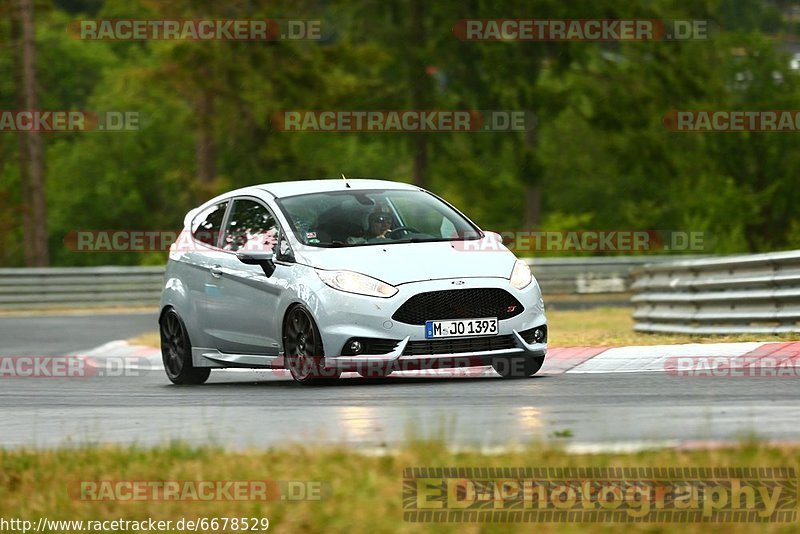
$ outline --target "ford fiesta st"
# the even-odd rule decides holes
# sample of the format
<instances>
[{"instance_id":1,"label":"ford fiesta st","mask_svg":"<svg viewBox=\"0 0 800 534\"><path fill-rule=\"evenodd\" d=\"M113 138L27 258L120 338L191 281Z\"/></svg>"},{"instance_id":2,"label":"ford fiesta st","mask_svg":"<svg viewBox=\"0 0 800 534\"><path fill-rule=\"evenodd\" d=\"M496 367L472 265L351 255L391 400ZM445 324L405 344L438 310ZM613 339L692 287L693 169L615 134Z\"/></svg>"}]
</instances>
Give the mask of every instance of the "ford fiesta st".
<instances>
[{"instance_id":1,"label":"ford fiesta st","mask_svg":"<svg viewBox=\"0 0 800 534\"><path fill-rule=\"evenodd\" d=\"M185 218L185 233L171 247L163 289L159 319L163 360L168 379L177 384L205 383L213 368L286 368L297 382L308 383L332 380L351 370L366 376L385 376L394 371L491 365L502 377L525 377L535 374L543 364L547 345L547 327L541 291L528 266L503 246L496 234L484 232L448 202L419 187L386 181L341 179L274 183L249 187L223 194L190 211Z\"/></svg>"}]
</instances>

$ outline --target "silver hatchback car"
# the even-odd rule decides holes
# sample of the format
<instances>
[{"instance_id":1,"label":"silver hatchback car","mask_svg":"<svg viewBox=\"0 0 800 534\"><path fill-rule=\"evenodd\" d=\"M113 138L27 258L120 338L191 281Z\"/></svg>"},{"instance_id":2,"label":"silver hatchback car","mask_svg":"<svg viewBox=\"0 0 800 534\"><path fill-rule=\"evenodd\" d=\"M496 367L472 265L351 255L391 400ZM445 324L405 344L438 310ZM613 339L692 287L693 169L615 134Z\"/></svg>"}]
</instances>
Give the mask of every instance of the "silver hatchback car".
<instances>
[{"instance_id":1,"label":"silver hatchback car","mask_svg":"<svg viewBox=\"0 0 800 534\"><path fill-rule=\"evenodd\" d=\"M212 369L240 368L288 369L294 379L302 383L325 382L352 370L364 376L385 376L392 372L491 365L502 377L525 377L537 373L546 358L547 327L541 291L527 264L517 259L492 232L484 232L449 203L420 187L387 181L342 179L273 183L236 190L216 197L186 214L183 234L171 247L165 277L159 318L162 353L167 377L176 384L200 384L207 380Z\"/></svg>"}]
</instances>

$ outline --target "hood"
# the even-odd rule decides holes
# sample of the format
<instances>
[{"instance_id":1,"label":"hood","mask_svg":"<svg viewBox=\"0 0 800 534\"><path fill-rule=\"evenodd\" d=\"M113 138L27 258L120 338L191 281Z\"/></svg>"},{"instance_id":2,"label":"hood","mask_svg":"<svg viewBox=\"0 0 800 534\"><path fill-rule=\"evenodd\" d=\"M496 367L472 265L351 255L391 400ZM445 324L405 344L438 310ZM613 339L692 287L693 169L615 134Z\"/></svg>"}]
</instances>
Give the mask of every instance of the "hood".
<instances>
[{"instance_id":1,"label":"hood","mask_svg":"<svg viewBox=\"0 0 800 534\"><path fill-rule=\"evenodd\" d=\"M421 243L401 243L382 245L367 245L337 248L325 248L303 247L302 252L296 254L298 262L325 270L348 270L364 274L393 285L398 285L411 282L451 278L484 277L510 278L516 258L507 248L492 243L491 248L482 247L486 240L472 241L453 241Z\"/></svg>"}]
</instances>

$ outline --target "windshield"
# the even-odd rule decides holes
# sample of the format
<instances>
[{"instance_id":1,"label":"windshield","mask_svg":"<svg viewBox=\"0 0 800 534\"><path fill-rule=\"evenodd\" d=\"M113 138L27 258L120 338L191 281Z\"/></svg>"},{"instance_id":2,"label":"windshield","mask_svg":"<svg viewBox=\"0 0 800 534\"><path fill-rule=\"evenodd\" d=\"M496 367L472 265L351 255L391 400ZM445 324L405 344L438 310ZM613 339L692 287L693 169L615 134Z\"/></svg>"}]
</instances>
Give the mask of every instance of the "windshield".
<instances>
[{"instance_id":1,"label":"windshield","mask_svg":"<svg viewBox=\"0 0 800 534\"><path fill-rule=\"evenodd\" d=\"M403 190L354 190L306 194L279 199L278 203L286 216L298 240L308 246L327 247L358 246L379 244L476 239L480 239L480 231L449 205L427 192Z\"/></svg>"}]
</instances>

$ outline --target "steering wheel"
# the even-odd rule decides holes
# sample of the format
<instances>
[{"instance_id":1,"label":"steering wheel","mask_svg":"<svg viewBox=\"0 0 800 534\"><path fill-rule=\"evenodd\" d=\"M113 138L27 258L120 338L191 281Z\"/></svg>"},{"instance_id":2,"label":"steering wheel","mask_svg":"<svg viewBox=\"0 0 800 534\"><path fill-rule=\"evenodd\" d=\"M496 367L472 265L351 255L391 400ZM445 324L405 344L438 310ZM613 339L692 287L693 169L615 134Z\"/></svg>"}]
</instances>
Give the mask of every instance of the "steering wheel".
<instances>
[{"instance_id":1,"label":"steering wheel","mask_svg":"<svg viewBox=\"0 0 800 534\"><path fill-rule=\"evenodd\" d=\"M410 226L400 226L393 229L385 234L386 238L395 240L399 239L399 232L405 232L409 234L414 233L422 233L417 229Z\"/></svg>"}]
</instances>

